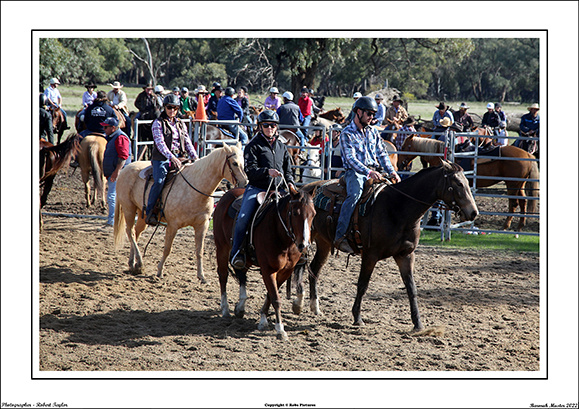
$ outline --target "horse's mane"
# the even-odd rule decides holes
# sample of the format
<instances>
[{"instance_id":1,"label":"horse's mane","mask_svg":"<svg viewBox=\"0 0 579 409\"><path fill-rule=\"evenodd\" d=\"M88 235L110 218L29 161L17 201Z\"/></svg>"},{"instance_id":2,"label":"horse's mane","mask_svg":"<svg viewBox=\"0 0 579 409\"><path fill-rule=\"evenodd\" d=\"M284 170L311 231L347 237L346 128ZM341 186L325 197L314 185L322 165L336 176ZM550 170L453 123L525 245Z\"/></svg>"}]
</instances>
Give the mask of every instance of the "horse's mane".
<instances>
[{"instance_id":1,"label":"horse's mane","mask_svg":"<svg viewBox=\"0 0 579 409\"><path fill-rule=\"evenodd\" d=\"M432 139L426 138L420 138L414 137L412 141L413 145L413 151L429 153L442 153L444 150L444 143L440 141Z\"/></svg>"},{"instance_id":2,"label":"horse's mane","mask_svg":"<svg viewBox=\"0 0 579 409\"><path fill-rule=\"evenodd\" d=\"M195 169L201 172L212 165L216 161L224 159L223 156L227 154L227 153L224 147L220 147L213 150L210 154L196 160L194 164L196 165ZM228 148L233 149L232 145Z\"/></svg>"},{"instance_id":3,"label":"horse's mane","mask_svg":"<svg viewBox=\"0 0 579 409\"><path fill-rule=\"evenodd\" d=\"M46 163L45 157L51 154L54 154L55 159L52 165L51 169L47 169L47 171L42 177L41 182L47 178L55 174L70 163L71 158L77 154L80 148L80 143L78 135L75 133L70 136L66 141L54 146L41 148L40 153L42 163Z\"/></svg>"}]
</instances>

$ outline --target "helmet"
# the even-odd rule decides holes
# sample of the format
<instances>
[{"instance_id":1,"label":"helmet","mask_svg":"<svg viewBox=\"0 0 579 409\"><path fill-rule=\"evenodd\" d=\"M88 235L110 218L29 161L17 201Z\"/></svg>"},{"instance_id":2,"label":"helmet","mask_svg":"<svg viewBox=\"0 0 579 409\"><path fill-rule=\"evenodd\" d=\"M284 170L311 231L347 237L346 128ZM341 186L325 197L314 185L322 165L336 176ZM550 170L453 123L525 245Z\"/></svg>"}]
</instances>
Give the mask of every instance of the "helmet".
<instances>
[{"instance_id":1,"label":"helmet","mask_svg":"<svg viewBox=\"0 0 579 409\"><path fill-rule=\"evenodd\" d=\"M487 105L487 109L494 109L494 104L492 103L488 103Z\"/></svg>"},{"instance_id":2,"label":"helmet","mask_svg":"<svg viewBox=\"0 0 579 409\"><path fill-rule=\"evenodd\" d=\"M173 105L174 106L180 106L180 100L178 96L174 94L170 94L166 96L163 101L163 106Z\"/></svg>"},{"instance_id":3,"label":"helmet","mask_svg":"<svg viewBox=\"0 0 579 409\"><path fill-rule=\"evenodd\" d=\"M353 98L361 98L362 96L363 95L359 92L355 92L353 96Z\"/></svg>"},{"instance_id":4,"label":"helmet","mask_svg":"<svg viewBox=\"0 0 579 409\"><path fill-rule=\"evenodd\" d=\"M180 92L180 88L178 87L173 87L172 91L175 92Z\"/></svg>"},{"instance_id":5,"label":"helmet","mask_svg":"<svg viewBox=\"0 0 579 409\"><path fill-rule=\"evenodd\" d=\"M154 88L154 92L157 93L162 93L164 91L164 87L161 85L156 85Z\"/></svg>"},{"instance_id":6,"label":"helmet","mask_svg":"<svg viewBox=\"0 0 579 409\"><path fill-rule=\"evenodd\" d=\"M233 96L235 92L234 88L230 87L226 87L225 91L224 92L226 96Z\"/></svg>"},{"instance_id":7,"label":"helmet","mask_svg":"<svg viewBox=\"0 0 579 409\"><path fill-rule=\"evenodd\" d=\"M43 107L47 105L47 98L45 94L41 93L40 96L40 107Z\"/></svg>"},{"instance_id":8,"label":"helmet","mask_svg":"<svg viewBox=\"0 0 579 409\"><path fill-rule=\"evenodd\" d=\"M263 122L270 122L279 123L279 117L277 113L275 111L271 110L263 110L258 116L257 122L259 124Z\"/></svg>"},{"instance_id":9,"label":"helmet","mask_svg":"<svg viewBox=\"0 0 579 409\"><path fill-rule=\"evenodd\" d=\"M352 108L356 113L357 109L368 110L375 112L378 110L378 106L375 100L367 95L356 100Z\"/></svg>"},{"instance_id":10,"label":"helmet","mask_svg":"<svg viewBox=\"0 0 579 409\"><path fill-rule=\"evenodd\" d=\"M52 78L50 81L50 85L56 84L60 84L59 80L56 78Z\"/></svg>"},{"instance_id":11,"label":"helmet","mask_svg":"<svg viewBox=\"0 0 579 409\"><path fill-rule=\"evenodd\" d=\"M294 96L290 91L287 91L283 93L282 97L287 99L289 100L293 100Z\"/></svg>"},{"instance_id":12,"label":"helmet","mask_svg":"<svg viewBox=\"0 0 579 409\"><path fill-rule=\"evenodd\" d=\"M277 88L275 87L271 87L269 91L270 93L274 93L279 94L279 92Z\"/></svg>"},{"instance_id":13,"label":"helmet","mask_svg":"<svg viewBox=\"0 0 579 409\"><path fill-rule=\"evenodd\" d=\"M212 85L213 88L220 88L221 86L219 82L214 82Z\"/></svg>"}]
</instances>

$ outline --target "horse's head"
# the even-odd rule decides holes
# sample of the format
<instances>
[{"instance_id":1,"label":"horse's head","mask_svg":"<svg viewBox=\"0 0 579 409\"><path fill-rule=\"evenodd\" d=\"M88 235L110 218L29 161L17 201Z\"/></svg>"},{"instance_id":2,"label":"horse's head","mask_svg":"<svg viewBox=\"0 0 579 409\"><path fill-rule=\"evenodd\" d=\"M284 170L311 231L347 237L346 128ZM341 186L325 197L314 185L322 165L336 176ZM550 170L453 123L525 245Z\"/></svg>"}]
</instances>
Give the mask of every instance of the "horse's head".
<instances>
[{"instance_id":1,"label":"horse's head","mask_svg":"<svg viewBox=\"0 0 579 409\"><path fill-rule=\"evenodd\" d=\"M397 166L399 170L403 171L407 170L409 165L416 156L415 154L404 154L398 153L398 157ZM414 135L410 135L406 137L400 151L412 151L412 144Z\"/></svg>"},{"instance_id":2,"label":"horse's head","mask_svg":"<svg viewBox=\"0 0 579 409\"><path fill-rule=\"evenodd\" d=\"M478 209L470 188L468 181L463 172L463 169L457 164L443 160L441 166L443 170L444 181L440 197L450 209L456 211L459 216L461 221L472 221L478 216Z\"/></svg>"},{"instance_id":3,"label":"horse's head","mask_svg":"<svg viewBox=\"0 0 579 409\"><path fill-rule=\"evenodd\" d=\"M307 149L307 155L306 157L308 162L310 162L313 164L319 164L320 158L320 150L316 149Z\"/></svg>"},{"instance_id":4,"label":"horse's head","mask_svg":"<svg viewBox=\"0 0 579 409\"><path fill-rule=\"evenodd\" d=\"M311 243L311 226L316 213L314 207L312 198L309 194L300 190L295 193L290 193L287 204L284 208L285 215L281 216L286 227L287 233L299 250L301 252L309 247Z\"/></svg>"},{"instance_id":5,"label":"horse's head","mask_svg":"<svg viewBox=\"0 0 579 409\"><path fill-rule=\"evenodd\" d=\"M235 145L230 146L223 142L223 151L225 155L225 161L223 167L223 177L238 187L244 187L248 184L248 179L244 169L244 163L242 147L241 143L239 142ZM229 172L225 171L228 167Z\"/></svg>"}]
</instances>

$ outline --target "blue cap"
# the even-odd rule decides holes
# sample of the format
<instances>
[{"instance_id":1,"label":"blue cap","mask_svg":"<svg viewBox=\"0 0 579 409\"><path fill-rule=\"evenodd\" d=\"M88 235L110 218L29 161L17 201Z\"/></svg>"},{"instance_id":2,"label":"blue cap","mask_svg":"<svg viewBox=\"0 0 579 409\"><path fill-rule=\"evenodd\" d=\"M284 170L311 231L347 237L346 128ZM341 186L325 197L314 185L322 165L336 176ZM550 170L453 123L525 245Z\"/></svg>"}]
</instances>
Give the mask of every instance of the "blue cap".
<instances>
[{"instance_id":1,"label":"blue cap","mask_svg":"<svg viewBox=\"0 0 579 409\"><path fill-rule=\"evenodd\" d=\"M109 117L99 124L102 126L108 125L109 126L118 127L119 123L118 119L114 117Z\"/></svg>"}]
</instances>

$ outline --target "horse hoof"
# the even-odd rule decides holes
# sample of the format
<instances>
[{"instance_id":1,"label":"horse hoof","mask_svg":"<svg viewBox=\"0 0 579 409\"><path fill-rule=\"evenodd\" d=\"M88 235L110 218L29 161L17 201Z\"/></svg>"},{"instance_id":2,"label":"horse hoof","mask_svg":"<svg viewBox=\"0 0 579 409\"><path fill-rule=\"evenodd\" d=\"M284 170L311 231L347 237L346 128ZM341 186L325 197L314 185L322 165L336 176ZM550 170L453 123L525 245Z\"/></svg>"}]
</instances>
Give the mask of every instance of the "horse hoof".
<instances>
[{"instance_id":1,"label":"horse hoof","mask_svg":"<svg viewBox=\"0 0 579 409\"><path fill-rule=\"evenodd\" d=\"M353 324L355 326L365 326L365 324L363 320L361 319L356 320Z\"/></svg>"},{"instance_id":2,"label":"horse hoof","mask_svg":"<svg viewBox=\"0 0 579 409\"><path fill-rule=\"evenodd\" d=\"M245 313L245 310L238 310L236 307L235 312L235 316L238 318L243 318Z\"/></svg>"},{"instance_id":3,"label":"horse hoof","mask_svg":"<svg viewBox=\"0 0 579 409\"><path fill-rule=\"evenodd\" d=\"M278 338L276 339L283 341L287 341L288 339L287 333L284 331L282 332L278 332L276 337Z\"/></svg>"},{"instance_id":4,"label":"horse hoof","mask_svg":"<svg viewBox=\"0 0 579 409\"><path fill-rule=\"evenodd\" d=\"M230 312L228 311L230 310L224 310L226 311L222 311L222 318L230 318L231 316Z\"/></svg>"},{"instance_id":5,"label":"horse hoof","mask_svg":"<svg viewBox=\"0 0 579 409\"><path fill-rule=\"evenodd\" d=\"M302 311L302 306L297 303L292 303L292 310L295 315L300 315Z\"/></svg>"}]
</instances>

